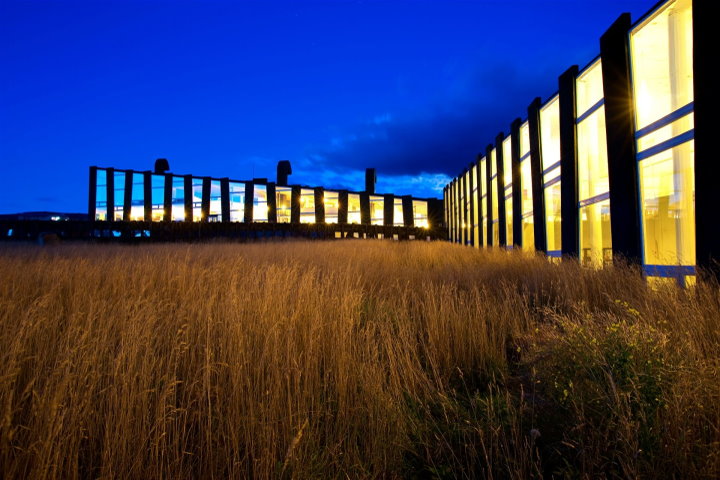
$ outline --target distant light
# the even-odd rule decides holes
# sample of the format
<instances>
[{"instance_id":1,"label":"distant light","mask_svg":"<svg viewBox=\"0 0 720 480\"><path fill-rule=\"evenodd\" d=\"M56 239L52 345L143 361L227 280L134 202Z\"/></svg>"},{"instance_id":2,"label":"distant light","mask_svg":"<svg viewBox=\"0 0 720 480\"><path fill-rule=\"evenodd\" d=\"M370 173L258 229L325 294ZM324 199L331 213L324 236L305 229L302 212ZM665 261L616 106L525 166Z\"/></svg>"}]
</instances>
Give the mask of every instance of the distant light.
<instances>
[{"instance_id":1,"label":"distant light","mask_svg":"<svg viewBox=\"0 0 720 480\"><path fill-rule=\"evenodd\" d=\"M60 221L61 219L61 217L59 216L51 216L51 221Z\"/></svg>"},{"instance_id":2,"label":"distant light","mask_svg":"<svg viewBox=\"0 0 720 480\"><path fill-rule=\"evenodd\" d=\"M13 235L13 230L14 229L10 228L7 233L7 236L10 237Z\"/></svg>"}]
</instances>

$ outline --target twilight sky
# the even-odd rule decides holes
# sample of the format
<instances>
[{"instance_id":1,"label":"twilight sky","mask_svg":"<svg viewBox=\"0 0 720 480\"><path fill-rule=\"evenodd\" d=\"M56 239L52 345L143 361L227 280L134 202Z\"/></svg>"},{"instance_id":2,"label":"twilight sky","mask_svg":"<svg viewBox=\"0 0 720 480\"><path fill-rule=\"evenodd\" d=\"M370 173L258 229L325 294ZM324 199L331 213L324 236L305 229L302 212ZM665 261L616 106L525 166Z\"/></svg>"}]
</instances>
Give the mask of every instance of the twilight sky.
<instances>
[{"instance_id":1,"label":"twilight sky","mask_svg":"<svg viewBox=\"0 0 720 480\"><path fill-rule=\"evenodd\" d=\"M291 183L362 190L365 167L378 168L378 192L441 198L442 187L517 117L525 118L527 107L536 95L545 100L557 90L557 77L572 64L583 66L599 53L599 37L622 12L630 12L634 21L655 5L656 0L602 0L352 1L110 0L80 1L0 0L0 176L0 213L40 210L85 212L89 165L150 170L156 157L168 158L173 172L247 180L256 177L275 178L275 165L280 158L292 160Z\"/></svg>"}]
</instances>

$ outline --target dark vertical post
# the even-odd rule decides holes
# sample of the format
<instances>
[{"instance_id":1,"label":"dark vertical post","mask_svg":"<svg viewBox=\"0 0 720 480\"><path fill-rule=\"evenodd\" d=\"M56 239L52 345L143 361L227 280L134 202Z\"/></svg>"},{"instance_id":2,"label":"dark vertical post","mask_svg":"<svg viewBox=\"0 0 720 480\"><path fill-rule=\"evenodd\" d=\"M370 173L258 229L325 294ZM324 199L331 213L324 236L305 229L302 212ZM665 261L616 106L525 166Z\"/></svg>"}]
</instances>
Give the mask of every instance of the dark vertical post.
<instances>
[{"instance_id":1,"label":"dark vertical post","mask_svg":"<svg viewBox=\"0 0 720 480\"><path fill-rule=\"evenodd\" d=\"M520 135L519 131L522 122L520 118L516 118L511 125L511 158L512 180L512 189L513 195L512 199L513 211L513 222L512 226L513 232L513 243L521 248L524 242L522 224L523 220L522 201L522 194L526 186L522 184L520 160Z\"/></svg>"},{"instance_id":2,"label":"dark vertical post","mask_svg":"<svg viewBox=\"0 0 720 480\"><path fill-rule=\"evenodd\" d=\"M164 186L164 205L163 220L168 222L172 220L172 203L173 181L173 174L164 174L165 181Z\"/></svg>"},{"instance_id":3,"label":"dark vertical post","mask_svg":"<svg viewBox=\"0 0 720 480\"><path fill-rule=\"evenodd\" d=\"M376 180L377 182L376 169L374 168L367 168L365 176L365 192L369 194L375 194Z\"/></svg>"},{"instance_id":4,"label":"dark vertical post","mask_svg":"<svg viewBox=\"0 0 720 480\"><path fill-rule=\"evenodd\" d=\"M716 44L709 40L717 36L717 17L714 12L713 2L694 0L692 4L693 12L693 50L694 117L695 121L694 134L694 144L696 243L696 261L699 268L701 277L720 279L720 222L717 215L718 178L720 178L720 166L716 158L717 128L716 118L720 109L715 69L717 62Z\"/></svg>"},{"instance_id":5,"label":"dark vertical post","mask_svg":"<svg viewBox=\"0 0 720 480\"><path fill-rule=\"evenodd\" d=\"M220 180L221 202L221 222L230 222L230 199L229 178L223 178Z\"/></svg>"},{"instance_id":6,"label":"dark vertical post","mask_svg":"<svg viewBox=\"0 0 720 480\"><path fill-rule=\"evenodd\" d=\"M492 224L493 218L493 208L492 187L492 181L491 177L492 173L492 167L491 163L495 160L491 158L491 152L494 146L490 143L486 148L486 197L487 201L486 236L488 246L493 246Z\"/></svg>"},{"instance_id":7,"label":"dark vertical post","mask_svg":"<svg viewBox=\"0 0 720 480\"><path fill-rule=\"evenodd\" d=\"M144 219L147 223L152 221L152 172L150 171L143 172L144 206Z\"/></svg>"},{"instance_id":8,"label":"dark vertical post","mask_svg":"<svg viewBox=\"0 0 720 480\"><path fill-rule=\"evenodd\" d=\"M114 184L115 176L115 172L113 168L109 168L106 170L107 198L107 221L115 221L115 189Z\"/></svg>"},{"instance_id":9,"label":"dark vertical post","mask_svg":"<svg viewBox=\"0 0 720 480\"><path fill-rule=\"evenodd\" d=\"M402 197L402 202L403 218L404 226L409 227L414 227L414 220L413 201L412 196L406 195Z\"/></svg>"},{"instance_id":10,"label":"dark vertical post","mask_svg":"<svg viewBox=\"0 0 720 480\"><path fill-rule=\"evenodd\" d=\"M500 246L506 246L507 244L505 196L505 183L504 160L503 145L504 135L501 131L496 138L495 143L495 151L497 174L496 182L498 194L498 215L499 219L498 223L499 235L499 242Z\"/></svg>"},{"instance_id":11,"label":"dark vertical post","mask_svg":"<svg viewBox=\"0 0 720 480\"><path fill-rule=\"evenodd\" d=\"M340 190L338 194L338 223L343 224L347 224L348 222L348 190Z\"/></svg>"},{"instance_id":12,"label":"dark vertical post","mask_svg":"<svg viewBox=\"0 0 720 480\"><path fill-rule=\"evenodd\" d=\"M384 225L389 226L394 226L394 195L390 194L385 194L383 202L384 208L383 217L383 221Z\"/></svg>"},{"instance_id":13,"label":"dark vertical post","mask_svg":"<svg viewBox=\"0 0 720 480\"><path fill-rule=\"evenodd\" d=\"M579 68L575 65L566 70L559 78L559 108L561 173L562 177L561 184L561 216L562 220L561 231L562 255L578 258L579 254L578 186L577 163L576 107L576 79Z\"/></svg>"},{"instance_id":14,"label":"dark vertical post","mask_svg":"<svg viewBox=\"0 0 720 480\"><path fill-rule=\"evenodd\" d=\"M535 249L547 254L547 243L546 220L544 185L542 162L542 152L540 138L540 119L541 99L537 96L528 107L528 117L529 139L532 185L533 211L534 232L535 240Z\"/></svg>"},{"instance_id":15,"label":"dark vertical post","mask_svg":"<svg viewBox=\"0 0 720 480\"><path fill-rule=\"evenodd\" d=\"M267 193L268 219L268 223L277 223L277 203L276 188L276 184L272 182L268 182L266 191Z\"/></svg>"},{"instance_id":16,"label":"dark vertical post","mask_svg":"<svg viewBox=\"0 0 720 480\"><path fill-rule=\"evenodd\" d=\"M638 168L636 157L634 134L634 114L630 74L628 34L631 24L629 13L623 13L600 38L601 63L605 103L604 104L606 125L612 244L613 256L619 255L631 263L639 265L642 261L640 212L639 207Z\"/></svg>"},{"instance_id":17,"label":"dark vertical post","mask_svg":"<svg viewBox=\"0 0 720 480\"><path fill-rule=\"evenodd\" d=\"M184 175L184 198L185 220L187 222L194 222L193 213L193 198L192 179L192 175Z\"/></svg>"},{"instance_id":18,"label":"dark vertical post","mask_svg":"<svg viewBox=\"0 0 720 480\"><path fill-rule=\"evenodd\" d=\"M476 158L476 166L477 164L476 173L477 195L478 199L477 204L478 208L476 213L475 213L479 231L478 240L478 247L484 246L484 242L483 239L485 232L482 232L482 218L484 213L482 209L482 194L485 187L486 189L486 185L482 185L482 179L481 164L482 154L478 154Z\"/></svg>"},{"instance_id":19,"label":"dark vertical post","mask_svg":"<svg viewBox=\"0 0 720 480\"><path fill-rule=\"evenodd\" d=\"M315 223L325 223L325 215L324 192L324 187L316 187L314 190L315 217Z\"/></svg>"},{"instance_id":20,"label":"dark vertical post","mask_svg":"<svg viewBox=\"0 0 720 480\"><path fill-rule=\"evenodd\" d=\"M123 217L123 221L130 221L131 217L133 181L134 172L131 170L125 171L125 185L124 198Z\"/></svg>"},{"instance_id":21,"label":"dark vertical post","mask_svg":"<svg viewBox=\"0 0 720 480\"><path fill-rule=\"evenodd\" d=\"M201 221L205 222L209 221L210 202L211 186L211 181L210 177L203 177L202 181L201 216Z\"/></svg>"},{"instance_id":22,"label":"dark vertical post","mask_svg":"<svg viewBox=\"0 0 720 480\"><path fill-rule=\"evenodd\" d=\"M88 220L94 221L96 217L96 206L97 184L97 166L91 166L89 170L88 197Z\"/></svg>"},{"instance_id":23,"label":"dark vertical post","mask_svg":"<svg viewBox=\"0 0 720 480\"><path fill-rule=\"evenodd\" d=\"M370 204L369 194L367 192L363 192L360 194L361 218L361 223L364 225L370 225L371 221Z\"/></svg>"},{"instance_id":24,"label":"dark vertical post","mask_svg":"<svg viewBox=\"0 0 720 480\"><path fill-rule=\"evenodd\" d=\"M245 182L244 207L244 223L253 223L254 192L254 182Z\"/></svg>"}]
</instances>

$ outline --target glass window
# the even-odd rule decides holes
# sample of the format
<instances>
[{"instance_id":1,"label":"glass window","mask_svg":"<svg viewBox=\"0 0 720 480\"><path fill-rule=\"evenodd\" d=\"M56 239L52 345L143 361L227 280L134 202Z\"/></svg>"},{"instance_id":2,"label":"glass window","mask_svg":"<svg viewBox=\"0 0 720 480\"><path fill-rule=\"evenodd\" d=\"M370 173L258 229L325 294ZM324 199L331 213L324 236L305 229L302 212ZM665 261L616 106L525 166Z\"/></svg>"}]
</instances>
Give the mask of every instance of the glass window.
<instances>
[{"instance_id":1,"label":"glass window","mask_svg":"<svg viewBox=\"0 0 720 480\"><path fill-rule=\"evenodd\" d=\"M95 216L95 220L107 220L107 171L104 169L97 169L96 184L96 197Z\"/></svg>"},{"instance_id":2,"label":"glass window","mask_svg":"<svg viewBox=\"0 0 720 480\"><path fill-rule=\"evenodd\" d=\"M529 154L530 150L529 129L529 125L526 120L521 126L519 131L520 135L520 157L522 158Z\"/></svg>"},{"instance_id":3,"label":"glass window","mask_svg":"<svg viewBox=\"0 0 720 480\"><path fill-rule=\"evenodd\" d=\"M114 219L117 221L123 221L124 206L125 186L125 172L114 171L114 190L115 210Z\"/></svg>"},{"instance_id":4,"label":"glass window","mask_svg":"<svg viewBox=\"0 0 720 480\"><path fill-rule=\"evenodd\" d=\"M203 220L202 209L202 189L203 179L194 177L192 179L192 209L193 221L197 222Z\"/></svg>"},{"instance_id":5,"label":"glass window","mask_svg":"<svg viewBox=\"0 0 720 480\"><path fill-rule=\"evenodd\" d=\"M511 142L511 137L509 136L504 139L502 145L503 155L504 187L512 186L512 165ZM511 189L509 193L512 193Z\"/></svg>"},{"instance_id":6,"label":"glass window","mask_svg":"<svg viewBox=\"0 0 720 480\"><path fill-rule=\"evenodd\" d=\"M184 198L185 194L184 183L184 177L174 176L172 178L172 201L171 216L173 221L185 221L185 207Z\"/></svg>"},{"instance_id":7,"label":"glass window","mask_svg":"<svg viewBox=\"0 0 720 480\"><path fill-rule=\"evenodd\" d=\"M402 198L395 197L394 199L393 218L393 222L395 226L404 226L404 218L403 205Z\"/></svg>"},{"instance_id":8,"label":"glass window","mask_svg":"<svg viewBox=\"0 0 720 480\"><path fill-rule=\"evenodd\" d=\"M561 188L560 177L561 173L560 160L560 146L559 103L557 94L540 111L541 156L542 160L544 193L546 222L547 246L548 252L560 253L561 249Z\"/></svg>"},{"instance_id":9,"label":"glass window","mask_svg":"<svg viewBox=\"0 0 720 480\"><path fill-rule=\"evenodd\" d=\"M131 209L130 219L134 221L140 221L144 220L144 175L141 173L134 173L133 171L132 176Z\"/></svg>"},{"instance_id":10,"label":"glass window","mask_svg":"<svg viewBox=\"0 0 720 480\"><path fill-rule=\"evenodd\" d=\"M313 189L301 189L300 202L300 223L315 223L316 219L315 214L315 198Z\"/></svg>"},{"instance_id":11,"label":"glass window","mask_svg":"<svg viewBox=\"0 0 720 480\"><path fill-rule=\"evenodd\" d=\"M478 249L480 245L480 232L479 207L478 184L478 176L477 178L478 168L477 164L473 164L471 171L471 177L473 181L473 187L471 192L473 216L472 221L472 231L473 245Z\"/></svg>"},{"instance_id":12,"label":"glass window","mask_svg":"<svg viewBox=\"0 0 720 480\"><path fill-rule=\"evenodd\" d=\"M578 182L578 193L581 207L579 211L580 219L580 245L581 259L585 264L599 266L610 261L612 257L610 228L609 189L604 106L600 106L577 124ZM601 65L599 59L588 70L578 77L577 82L578 101L577 110L580 116L602 98L602 86Z\"/></svg>"},{"instance_id":13,"label":"glass window","mask_svg":"<svg viewBox=\"0 0 720 480\"><path fill-rule=\"evenodd\" d=\"M268 222L268 213L267 190L266 185L254 184L253 205L253 222Z\"/></svg>"},{"instance_id":14,"label":"glass window","mask_svg":"<svg viewBox=\"0 0 720 480\"><path fill-rule=\"evenodd\" d=\"M506 246L512 247L514 243L513 238L513 207L512 190L509 186L506 191L505 202L505 209L506 217L505 221L506 235Z\"/></svg>"},{"instance_id":15,"label":"glass window","mask_svg":"<svg viewBox=\"0 0 720 480\"><path fill-rule=\"evenodd\" d=\"M276 186L276 214L278 223L291 223L292 189L289 187Z\"/></svg>"},{"instance_id":16,"label":"glass window","mask_svg":"<svg viewBox=\"0 0 720 480\"><path fill-rule=\"evenodd\" d=\"M229 182L230 206L230 222L244 222L245 200L245 184L242 182Z\"/></svg>"},{"instance_id":17,"label":"glass window","mask_svg":"<svg viewBox=\"0 0 720 480\"><path fill-rule=\"evenodd\" d=\"M610 200L604 200L580 208L580 253L582 263L586 265L595 266L611 263L612 259L610 218Z\"/></svg>"},{"instance_id":18,"label":"glass window","mask_svg":"<svg viewBox=\"0 0 720 480\"><path fill-rule=\"evenodd\" d=\"M414 226L424 228L429 228L428 210L427 205L427 201L421 200L417 200L413 199L412 202L413 208L414 222Z\"/></svg>"},{"instance_id":19,"label":"glass window","mask_svg":"<svg viewBox=\"0 0 720 480\"><path fill-rule=\"evenodd\" d=\"M533 204L531 174L531 163L529 158L525 157L520 166L521 174L522 204L522 248L526 251L533 251L535 247L534 243Z\"/></svg>"},{"instance_id":20,"label":"glass window","mask_svg":"<svg viewBox=\"0 0 720 480\"><path fill-rule=\"evenodd\" d=\"M210 195L209 214L209 221L218 222L222 220L221 192L220 180L212 180L211 183Z\"/></svg>"},{"instance_id":21,"label":"glass window","mask_svg":"<svg viewBox=\"0 0 720 480\"><path fill-rule=\"evenodd\" d=\"M332 191L325 191L324 194L325 218L325 223L338 223L339 199L339 193Z\"/></svg>"},{"instance_id":22,"label":"glass window","mask_svg":"<svg viewBox=\"0 0 720 480\"><path fill-rule=\"evenodd\" d=\"M165 209L164 203L165 183L165 175L159 175L153 174L151 177L151 195L152 221L161 221L164 219Z\"/></svg>"},{"instance_id":23,"label":"glass window","mask_svg":"<svg viewBox=\"0 0 720 480\"><path fill-rule=\"evenodd\" d=\"M492 218L492 244L495 246L499 245L499 201L497 167L497 160L493 150L490 151L489 160L491 163L491 173L492 175L490 180L491 186Z\"/></svg>"},{"instance_id":24,"label":"glass window","mask_svg":"<svg viewBox=\"0 0 720 480\"><path fill-rule=\"evenodd\" d=\"M694 114L690 105L693 99L692 32L692 2L688 0L677 0L668 2L631 32L630 38L636 122L638 131L674 113L676 118L663 127L639 134L637 149L641 154L646 149L690 131L694 125ZM639 163L639 167L644 263L648 265L678 265L691 266L695 265L694 141L689 136L686 142L642 159Z\"/></svg>"},{"instance_id":25,"label":"glass window","mask_svg":"<svg viewBox=\"0 0 720 480\"><path fill-rule=\"evenodd\" d=\"M374 195L370 195L370 207L371 225L383 225L384 217L384 197Z\"/></svg>"},{"instance_id":26,"label":"glass window","mask_svg":"<svg viewBox=\"0 0 720 480\"><path fill-rule=\"evenodd\" d=\"M349 193L348 196L348 220L347 220L349 224L361 224L361 210L360 195Z\"/></svg>"},{"instance_id":27,"label":"glass window","mask_svg":"<svg viewBox=\"0 0 720 480\"><path fill-rule=\"evenodd\" d=\"M481 213L482 215L480 225L480 237L484 246L487 246L487 223L488 219L487 198L487 180L486 157L482 157L480 161L480 186L479 184L480 194Z\"/></svg>"}]
</instances>

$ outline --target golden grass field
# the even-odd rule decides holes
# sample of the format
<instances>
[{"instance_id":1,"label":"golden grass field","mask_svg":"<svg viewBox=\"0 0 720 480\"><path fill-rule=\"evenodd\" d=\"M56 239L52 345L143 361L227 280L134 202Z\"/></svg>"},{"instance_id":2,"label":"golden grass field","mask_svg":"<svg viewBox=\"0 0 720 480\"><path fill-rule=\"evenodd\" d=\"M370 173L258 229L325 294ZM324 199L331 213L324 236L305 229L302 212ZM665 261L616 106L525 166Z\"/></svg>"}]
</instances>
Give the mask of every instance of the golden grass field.
<instances>
[{"instance_id":1,"label":"golden grass field","mask_svg":"<svg viewBox=\"0 0 720 480\"><path fill-rule=\"evenodd\" d=\"M720 292L717 285L701 284L685 291L673 286L650 289L635 270L618 267L597 271L506 252L483 252L446 243L353 241L232 244L0 246L0 477L7 478L494 478L718 478L720 472Z\"/></svg>"}]
</instances>

